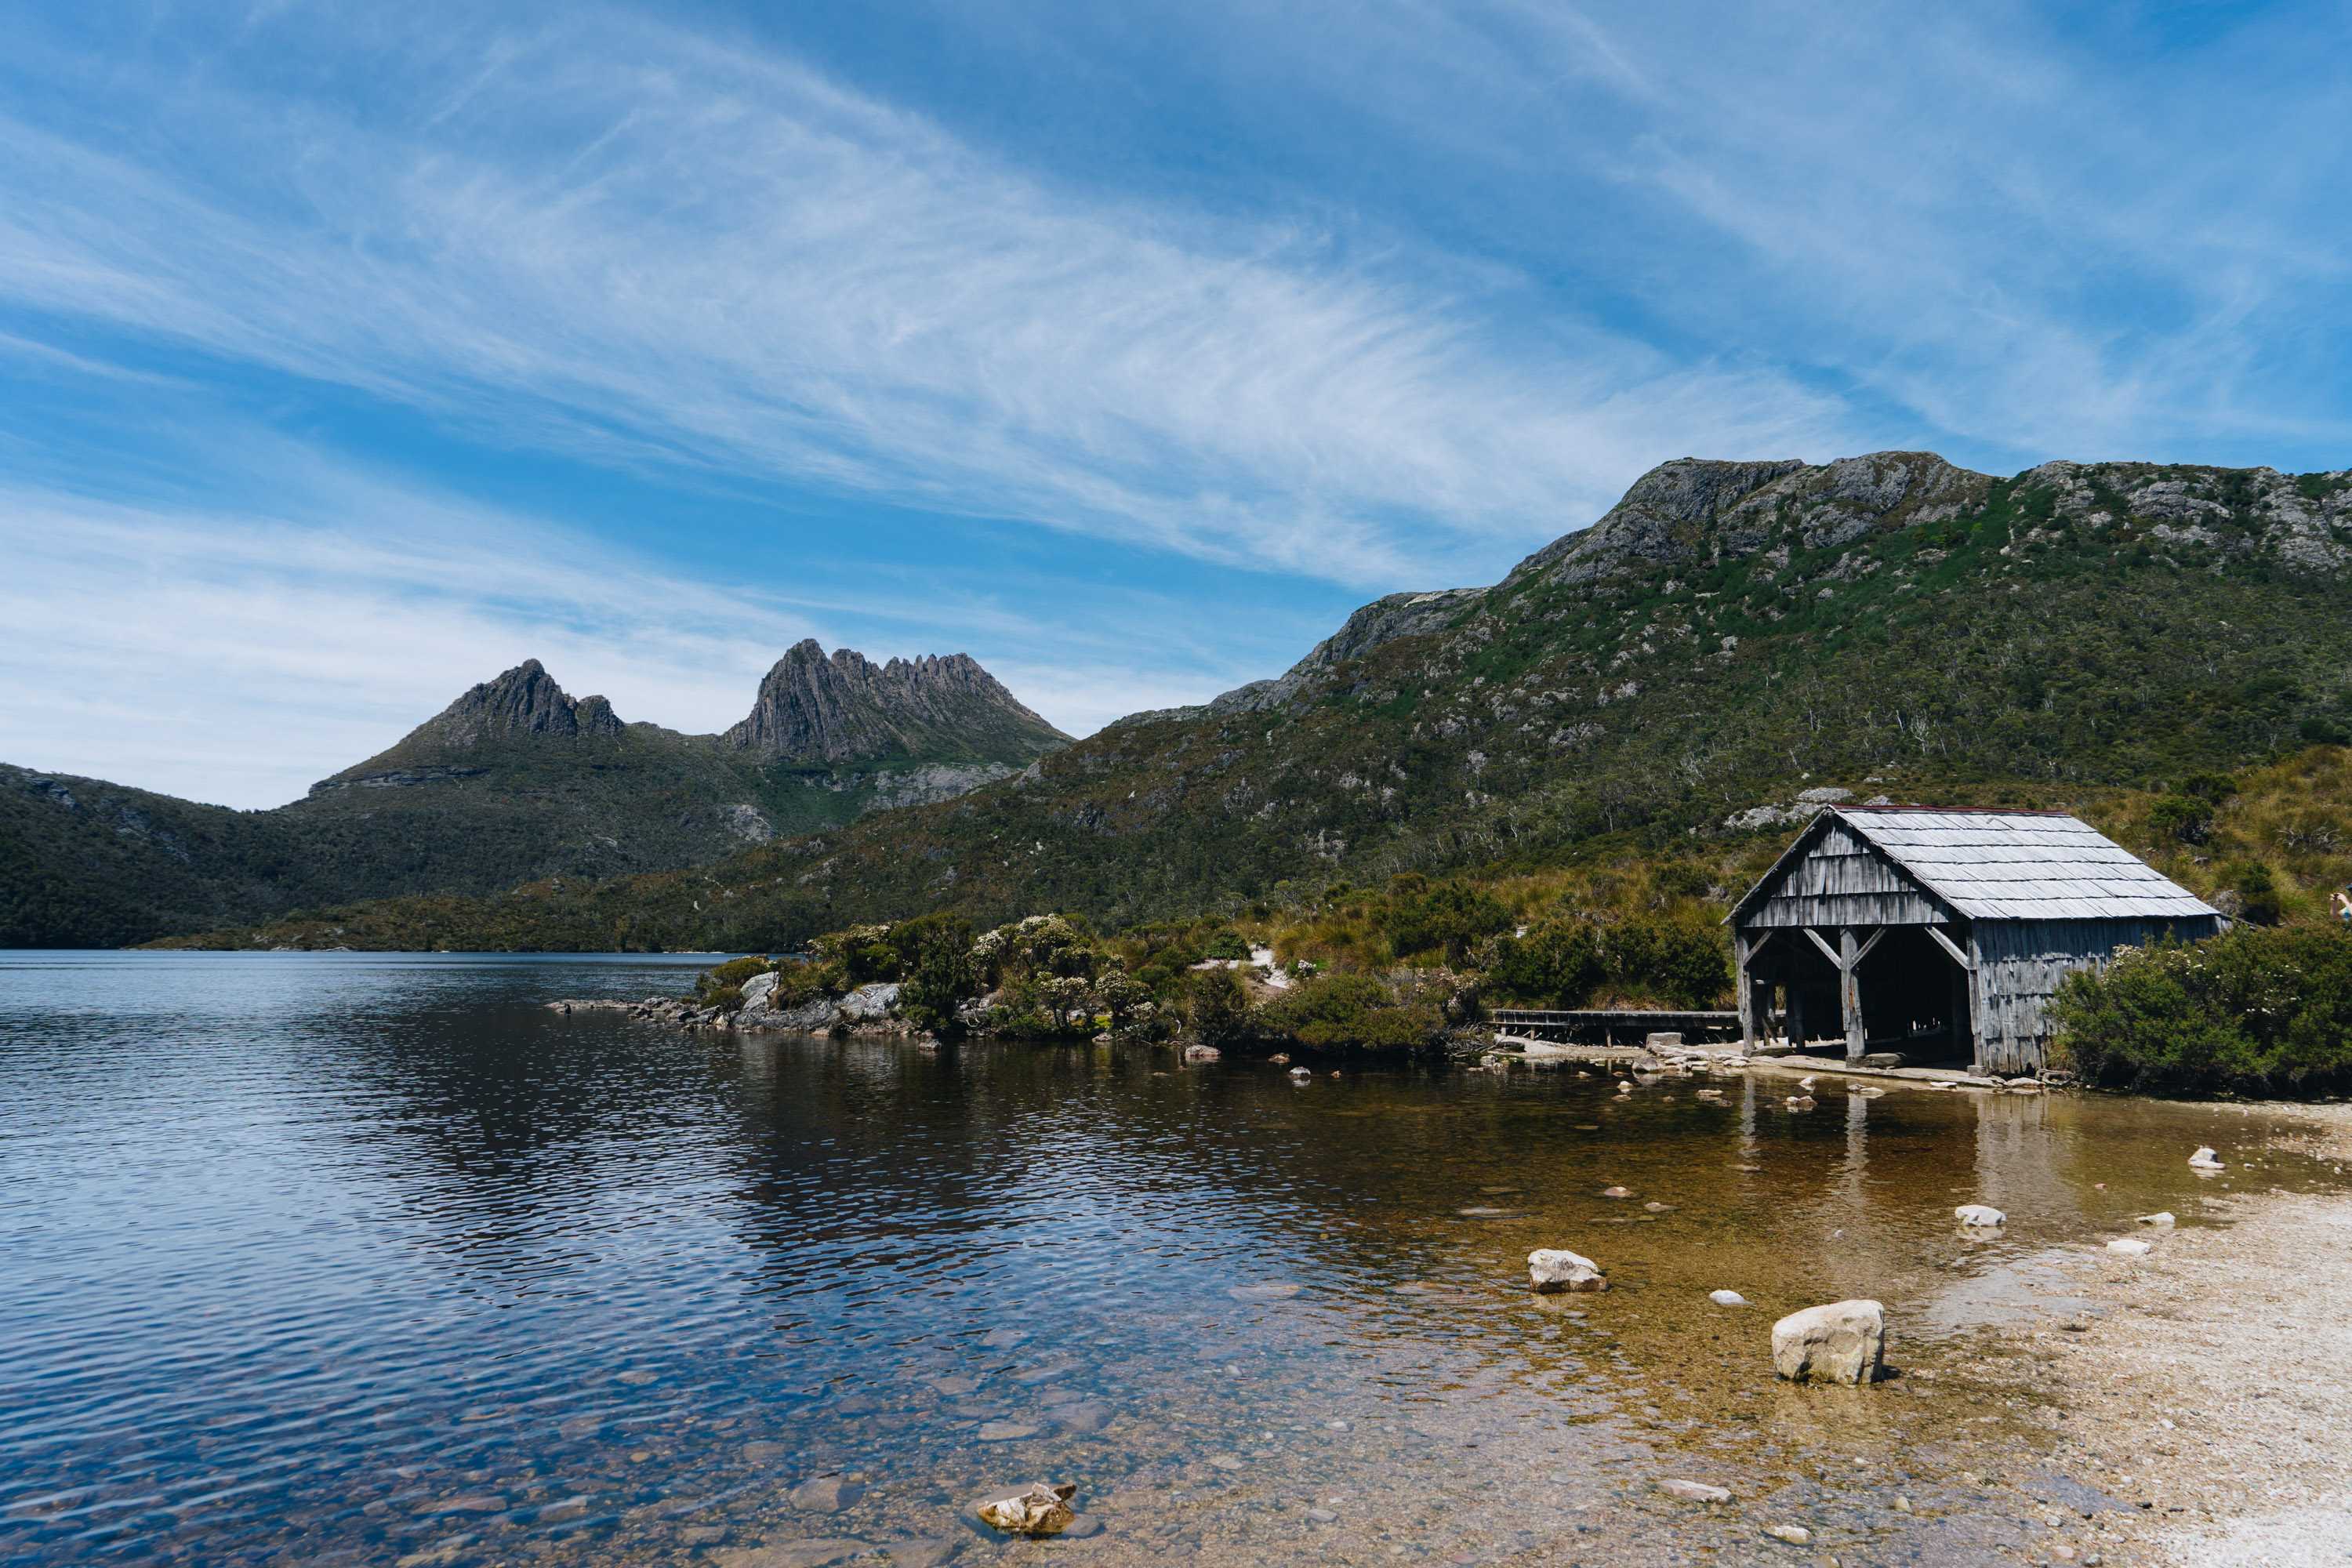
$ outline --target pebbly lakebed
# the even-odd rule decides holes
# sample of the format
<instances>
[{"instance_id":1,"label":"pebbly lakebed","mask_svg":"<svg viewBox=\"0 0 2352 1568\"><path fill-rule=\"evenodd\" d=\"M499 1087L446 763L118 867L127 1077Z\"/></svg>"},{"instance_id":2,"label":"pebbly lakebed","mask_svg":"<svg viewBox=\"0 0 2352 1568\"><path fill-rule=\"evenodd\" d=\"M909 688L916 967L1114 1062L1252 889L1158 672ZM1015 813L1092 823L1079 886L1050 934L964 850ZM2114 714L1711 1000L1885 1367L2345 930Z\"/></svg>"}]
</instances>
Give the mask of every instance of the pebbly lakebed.
<instances>
[{"instance_id":1,"label":"pebbly lakebed","mask_svg":"<svg viewBox=\"0 0 2352 1568\"><path fill-rule=\"evenodd\" d=\"M2016 1372L2018 1348L2105 1311L2083 1270L2142 1213L2171 1210L2183 1236L2222 1226L2250 1194L2340 1191L2345 1179L2294 1121L2227 1108L1900 1089L1790 1110L1780 1078L1732 1079L1719 1102L1671 1078L1621 1095L1605 1077L1325 1062L1309 1082L1244 1058L1186 1068L1163 1050L686 1035L610 1013L552 1014L550 998L679 989L707 958L11 952L0 965L0 1552L24 1563L696 1563L770 1568L854 1562L1543 1563L2037 1561L2084 1520L2149 1500L2067 1468L2063 1403ZM1897 1377L1862 1391L1775 1384L1768 1332L1782 1312L1853 1295L1886 1303ZM1081 1533L1036 1543L997 1537L971 1516L991 1489L1033 1479L1076 1482ZM1573 1247L1609 1271L1605 1294L1531 1295L1524 1259L1537 1247ZM1729 1503L1685 1502L1655 1485L1675 1477L1728 1488ZM2221 1148L2230 1168L2200 1179L2184 1162L2200 1142ZM1961 1203L2005 1210L1997 1230L1957 1226Z\"/></svg>"}]
</instances>

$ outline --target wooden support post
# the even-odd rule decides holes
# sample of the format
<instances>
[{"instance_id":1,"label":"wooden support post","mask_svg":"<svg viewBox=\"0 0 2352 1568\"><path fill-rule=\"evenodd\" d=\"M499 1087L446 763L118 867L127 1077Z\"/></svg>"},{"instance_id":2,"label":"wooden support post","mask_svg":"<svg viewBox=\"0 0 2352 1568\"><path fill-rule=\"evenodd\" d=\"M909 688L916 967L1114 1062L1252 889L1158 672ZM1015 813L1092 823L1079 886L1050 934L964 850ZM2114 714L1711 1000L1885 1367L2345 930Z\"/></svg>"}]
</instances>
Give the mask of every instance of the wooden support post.
<instances>
[{"instance_id":1,"label":"wooden support post","mask_svg":"<svg viewBox=\"0 0 2352 1568\"><path fill-rule=\"evenodd\" d=\"M1805 1038L1805 1023L1803 1001L1804 988L1800 980L1792 972L1788 986L1787 1037L1793 1046L1802 1050Z\"/></svg>"},{"instance_id":2,"label":"wooden support post","mask_svg":"<svg viewBox=\"0 0 2352 1568\"><path fill-rule=\"evenodd\" d=\"M1757 1043L1754 992L1749 968L1753 949L1746 938L1735 932L1734 941L1736 965L1736 994L1741 1029L1743 1050L1752 1052Z\"/></svg>"},{"instance_id":3,"label":"wooden support post","mask_svg":"<svg viewBox=\"0 0 2352 1568\"><path fill-rule=\"evenodd\" d=\"M1954 1046L1967 1049L1972 1060L1975 1055L1971 1013L1973 977L1966 968L1956 966L1952 973L1952 982L1948 1005L1949 1029Z\"/></svg>"},{"instance_id":4,"label":"wooden support post","mask_svg":"<svg viewBox=\"0 0 2352 1568\"><path fill-rule=\"evenodd\" d=\"M1846 1039L1846 1055L1849 1060L1858 1060L1865 1052L1865 1030L1858 984L1858 967L1864 951L1851 927L1840 929L1840 947L1841 1000Z\"/></svg>"}]
</instances>

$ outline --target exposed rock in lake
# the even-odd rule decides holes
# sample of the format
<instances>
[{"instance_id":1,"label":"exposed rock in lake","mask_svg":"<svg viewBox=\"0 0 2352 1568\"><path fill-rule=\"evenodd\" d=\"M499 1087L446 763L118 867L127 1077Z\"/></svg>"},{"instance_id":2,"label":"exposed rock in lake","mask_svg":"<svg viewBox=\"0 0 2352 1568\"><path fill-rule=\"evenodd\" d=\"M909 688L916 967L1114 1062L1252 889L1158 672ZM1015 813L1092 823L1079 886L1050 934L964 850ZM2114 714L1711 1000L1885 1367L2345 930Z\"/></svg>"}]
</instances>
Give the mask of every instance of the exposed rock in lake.
<instances>
[{"instance_id":1,"label":"exposed rock in lake","mask_svg":"<svg viewBox=\"0 0 2352 1568\"><path fill-rule=\"evenodd\" d=\"M1051 1485L1037 1481L1020 1490L992 1497L979 1503L976 1511L980 1520L992 1527L1009 1533L1030 1536L1057 1535L1066 1531L1076 1518L1069 1504L1077 1488L1072 1483Z\"/></svg>"},{"instance_id":2,"label":"exposed rock in lake","mask_svg":"<svg viewBox=\"0 0 2352 1568\"><path fill-rule=\"evenodd\" d=\"M1780 1319L1773 1326L1771 1339L1775 1373L1790 1381L1860 1384L1874 1382L1882 1375L1885 1333L1884 1307L1874 1300L1851 1300L1806 1309Z\"/></svg>"},{"instance_id":3,"label":"exposed rock in lake","mask_svg":"<svg viewBox=\"0 0 2352 1568\"><path fill-rule=\"evenodd\" d=\"M2004 1212L1990 1205L1979 1204L1961 1205L1954 1210L1955 1216L1962 1226L1979 1227L1994 1227L2003 1226L2007 1217Z\"/></svg>"},{"instance_id":4,"label":"exposed rock in lake","mask_svg":"<svg viewBox=\"0 0 2352 1568\"><path fill-rule=\"evenodd\" d=\"M1579 1291L1601 1291L1609 1289L1605 1274L1593 1260L1568 1249L1544 1248L1532 1251L1528 1258L1531 1287L1539 1292Z\"/></svg>"}]
</instances>

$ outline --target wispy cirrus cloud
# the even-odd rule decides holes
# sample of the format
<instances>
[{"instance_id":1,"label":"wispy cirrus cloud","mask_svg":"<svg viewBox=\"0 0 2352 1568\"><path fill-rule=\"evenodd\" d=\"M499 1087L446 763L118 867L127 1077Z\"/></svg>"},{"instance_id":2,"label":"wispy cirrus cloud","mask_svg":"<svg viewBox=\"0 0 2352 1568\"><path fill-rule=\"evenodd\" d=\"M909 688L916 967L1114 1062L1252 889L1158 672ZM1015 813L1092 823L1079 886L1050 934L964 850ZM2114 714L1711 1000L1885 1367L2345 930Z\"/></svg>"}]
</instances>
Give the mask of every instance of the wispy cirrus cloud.
<instances>
[{"instance_id":1,"label":"wispy cirrus cloud","mask_svg":"<svg viewBox=\"0 0 2352 1568\"><path fill-rule=\"evenodd\" d=\"M835 487L954 515L1001 517L1360 584L1409 580L1587 521L1643 463L1688 449L1777 452L1817 447L1840 432L1834 404L1761 364L1674 357L1552 306L1538 340L1509 324L1527 280L1443 254L1273 218L1233 216L1059 187L782 58L601 12L542 31L462 23L444 12L405 32L378 21L367 40L383 63L364 113L237 72L235 51L177 81L115 72L106 91L138 94L164 132L130 142L89 122L0 121L0 301L411 404L509 440L625 465L671 465Z\"/></svg>"}]
</instances>

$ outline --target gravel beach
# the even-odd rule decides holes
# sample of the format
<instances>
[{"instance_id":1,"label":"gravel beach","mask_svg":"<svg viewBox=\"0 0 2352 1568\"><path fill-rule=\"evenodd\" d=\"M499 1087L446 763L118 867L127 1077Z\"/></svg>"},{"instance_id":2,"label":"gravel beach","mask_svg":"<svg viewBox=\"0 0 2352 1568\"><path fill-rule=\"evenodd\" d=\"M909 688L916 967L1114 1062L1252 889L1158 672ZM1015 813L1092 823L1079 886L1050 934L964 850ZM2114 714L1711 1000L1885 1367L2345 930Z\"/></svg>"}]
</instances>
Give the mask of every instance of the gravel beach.
<instances>
[{"instance_id":1,"label":"gravel beach","mask_svg":"<svg viewBox=\"0 0 2352 1568\"><path fill-rule=\"evenodd\" d=\"M2284 1568L2352 1563L2352 1197L2267 1191L2226 1199L2227 1226L2140 1233L2157 1245L2137 1259L2095 1254L2070 1267L2080 1297L2095 1305L2036 1336L2052 1353L2014 1364L2063 1415L2060 1456L2067 1470L2137 1506L2096 1513L2070 1544L2074 1561L2193 1563L2199 1568ZM2263 1111L2308 1121L2315 1152L2352 1164L2352 1105Z\"/></svg>"}]
</instances>

